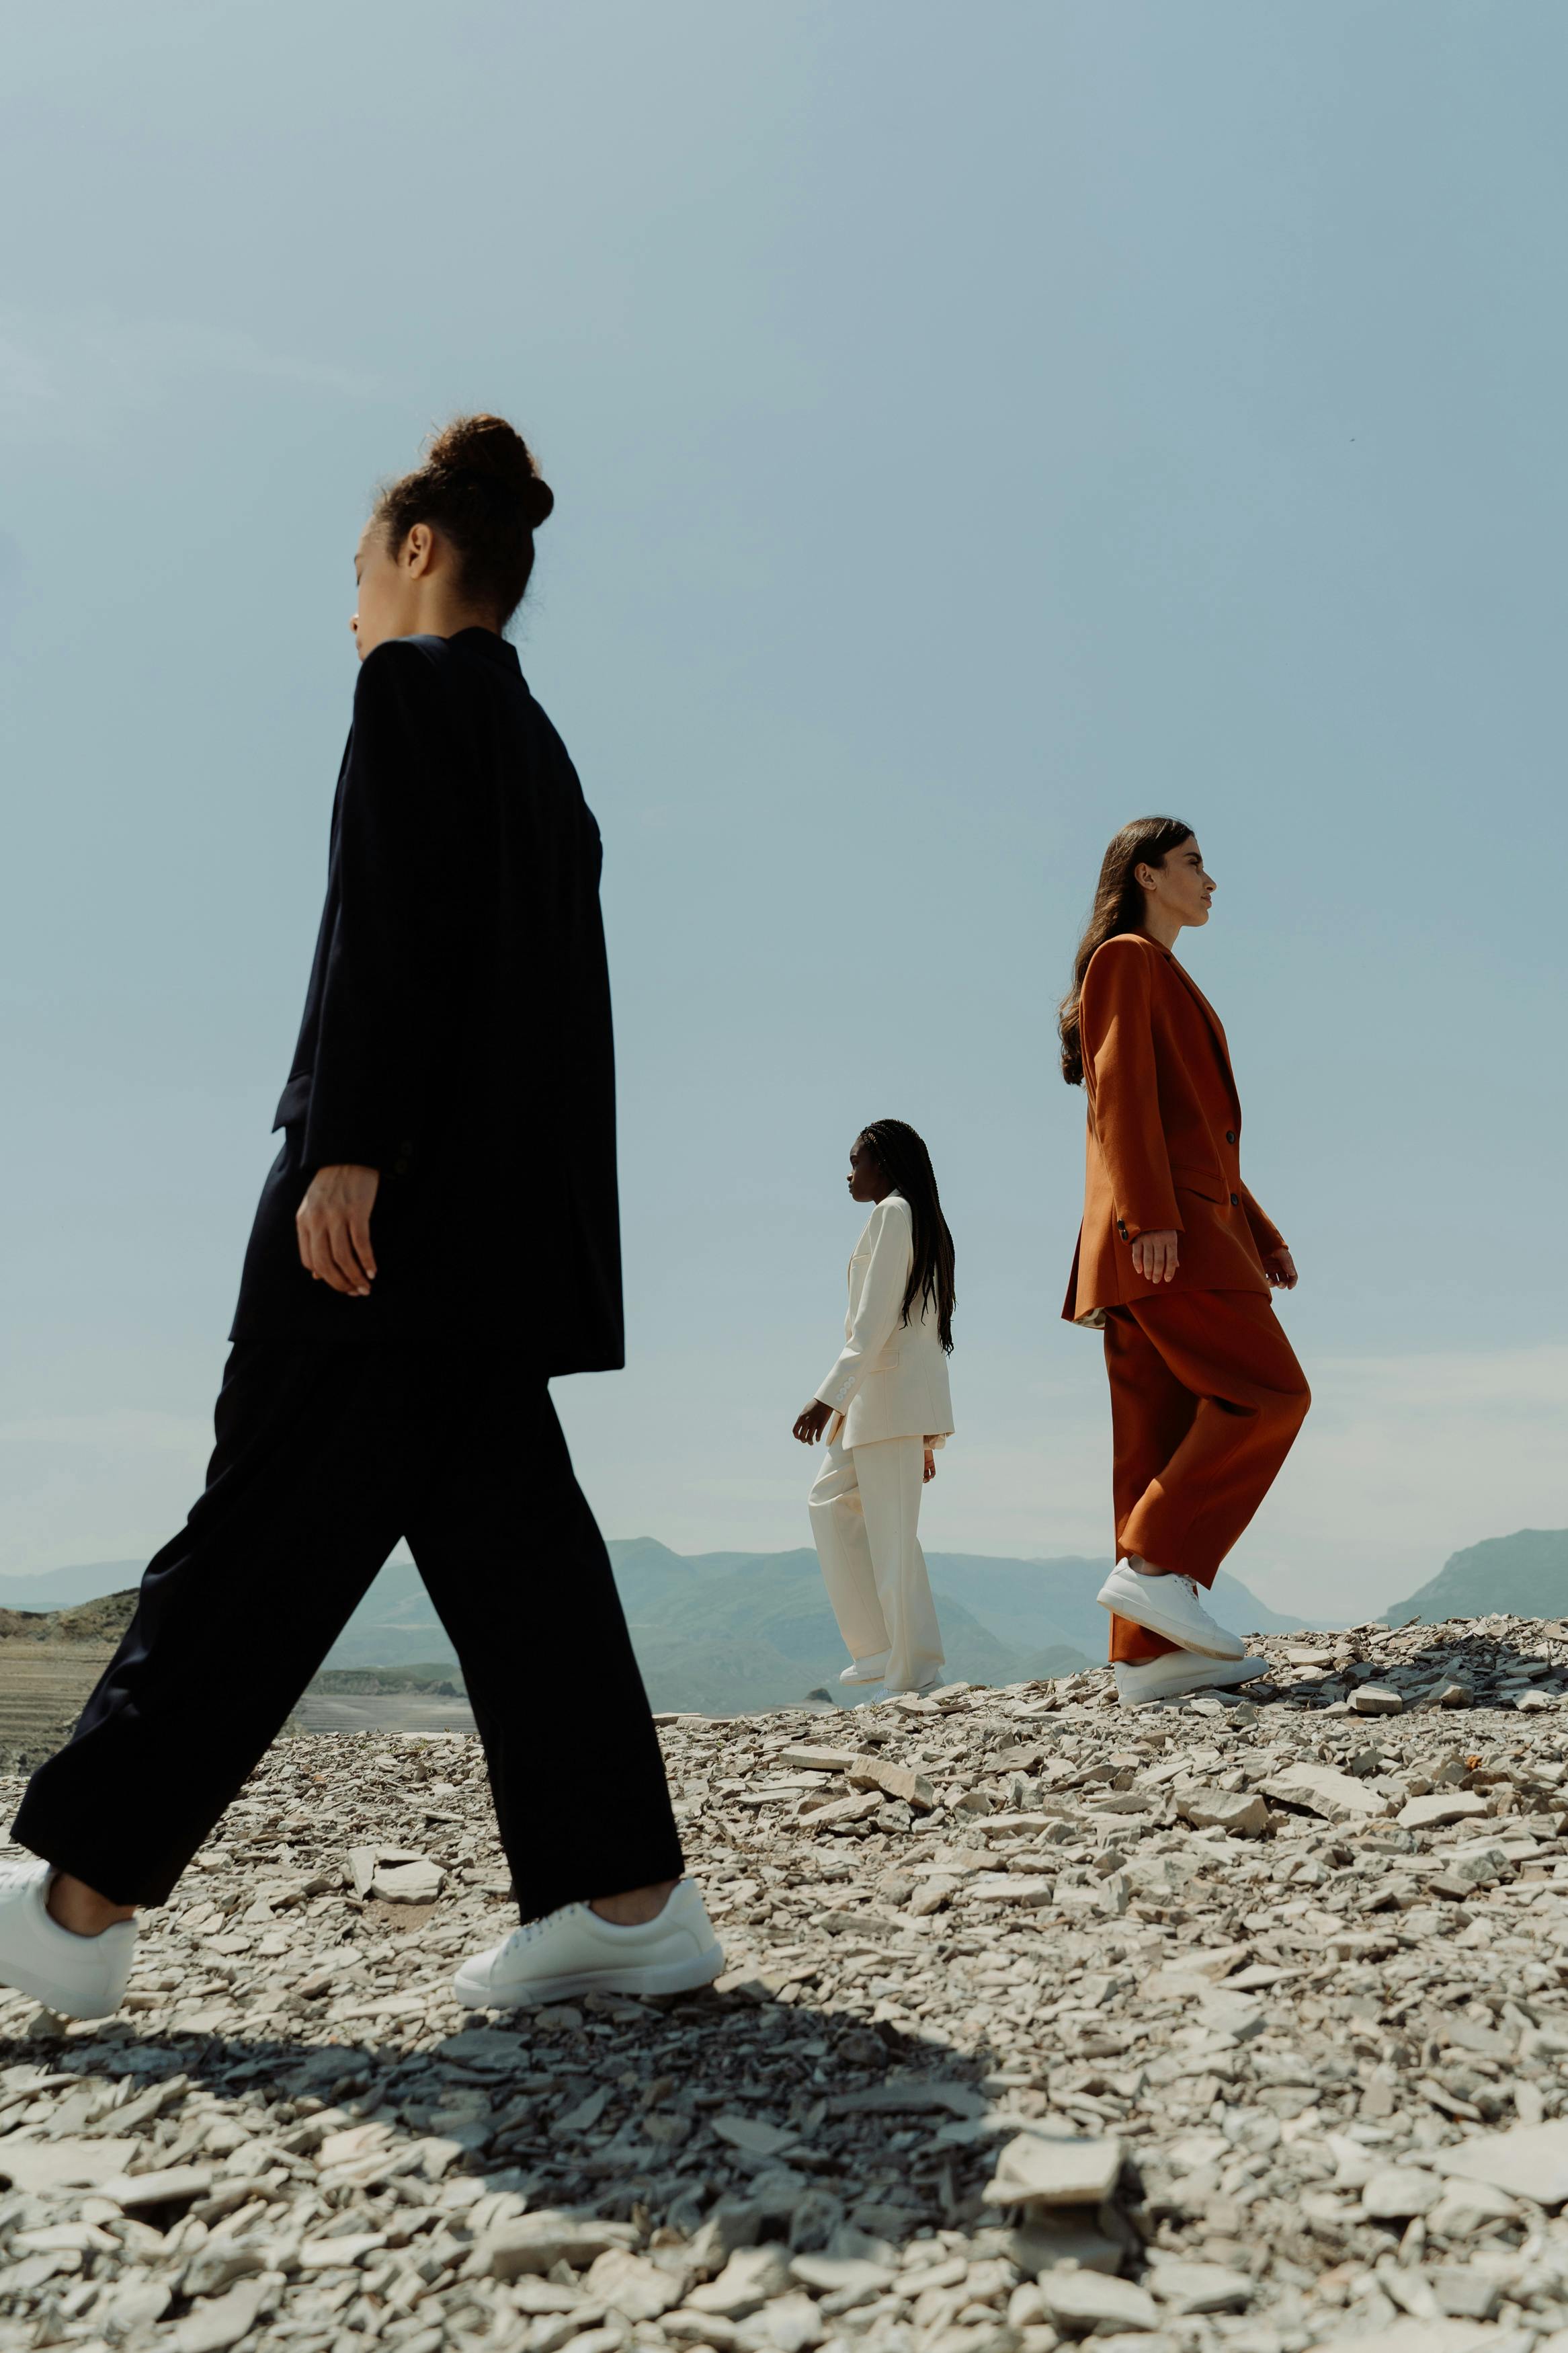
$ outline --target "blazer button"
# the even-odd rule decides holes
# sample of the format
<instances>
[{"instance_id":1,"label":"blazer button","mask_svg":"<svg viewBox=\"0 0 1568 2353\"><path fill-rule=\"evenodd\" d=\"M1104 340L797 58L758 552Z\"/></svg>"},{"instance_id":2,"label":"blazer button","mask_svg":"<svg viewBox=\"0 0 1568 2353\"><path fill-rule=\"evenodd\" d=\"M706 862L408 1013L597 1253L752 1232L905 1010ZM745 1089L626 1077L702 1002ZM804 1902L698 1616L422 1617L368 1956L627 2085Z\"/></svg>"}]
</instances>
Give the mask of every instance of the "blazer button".
<instances>
[{"instance_id":1,"label":"blazer button","mask_svg":"<svg viewBox=\"0 0 1568 2353\"><path fill-rule=\"evenodd\" d=\"M1239 1197L1234 1190L1230 1194L1230 1201L1233 1206L1239 1206Z\"/></svg>"},{"instance_id":2,"label":"blazer button","mask_svg":"<svg viewBox=\"0 0 1568 2353\"><path fill-rule=\"evenodd\" d=\"M1228 1145L1235 1145L1237 1141L1237 1132L1228 1129L1226 1133L1226 1140Z\"/></svg>"}]
</instances>

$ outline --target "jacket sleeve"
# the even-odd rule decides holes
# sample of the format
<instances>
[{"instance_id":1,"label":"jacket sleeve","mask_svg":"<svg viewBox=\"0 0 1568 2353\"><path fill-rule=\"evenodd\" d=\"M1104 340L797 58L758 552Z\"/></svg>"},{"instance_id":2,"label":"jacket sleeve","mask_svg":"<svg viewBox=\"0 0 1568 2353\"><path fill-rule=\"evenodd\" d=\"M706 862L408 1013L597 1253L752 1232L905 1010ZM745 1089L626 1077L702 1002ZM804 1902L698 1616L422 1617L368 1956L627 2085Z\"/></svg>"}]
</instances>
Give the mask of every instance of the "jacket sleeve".
<instances>
[{"instance_id":1,"label":"jacket sleeve","mask_svg":"<svg viewBox=\"0 0 1568 2353\"><path fill-rule=\"evenodd\" d=\"M892 1342L899 1324L912 1260L912 1230L909 1208L900 1200L881 1203L872 1240L871 1258L844 1348L829 1374L816 1392L818 1401L844 1413L868 1369Z\"/></svg>"},{"instance_id":2,"label":"jacket sleeve","mask_svg":"<svg viewBox=\"0 0 1568 2353\"><path fill-rule=\"evenodd\" d=\"M1244 1184L1241 1188L1242 1207L1260 1254L1267 1259L1270 1254L1286 1248L1283 1238Z\"/></svg>"},{"instance_id":3,"label":"jacket sleeve","mask_svg":"<svg viewBox=\"0 0 1568 2353\"><path fill-rule=\"evenodd\" d=\"M426 654L412 644L393 639L374 650L363 663L355 692L353 733L339 812L339 906L326 954L321 1011L303 1143L305 1166L354 1163L406 1175L418 1148L431 1077L440 994L451 959L443 954L451 885L450 829L438 706L440 685Z\"/></svg>"},{"instance_id":4,"label":"jacket sleeve","mask_svg":"<svg viewBox=\"0 0 1568 2353\"><path fill-rule=\"evenodd\" d=\"M1092 958L1084 979L1079 1008L1083 1051L1095 1132L1110 1183L1115 1213L1131 1240L1143 1231L1183 1229L1163 1134L1152 1037L1151 976L1146 951L1133 940L1114 939L1101 946Z\"/></svg>"}]
</instances>

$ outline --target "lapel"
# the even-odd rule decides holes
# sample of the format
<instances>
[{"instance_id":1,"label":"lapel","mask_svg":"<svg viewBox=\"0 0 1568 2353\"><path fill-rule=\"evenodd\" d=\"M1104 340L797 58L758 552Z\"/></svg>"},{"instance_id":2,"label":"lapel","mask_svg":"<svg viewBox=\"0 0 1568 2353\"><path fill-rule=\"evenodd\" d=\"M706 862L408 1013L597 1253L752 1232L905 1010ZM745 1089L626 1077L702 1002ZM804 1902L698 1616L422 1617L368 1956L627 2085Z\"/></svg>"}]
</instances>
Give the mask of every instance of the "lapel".
<instances>
[{"instance_id":1,"label":"lapel","mask_svg":"<svg viewBox=\"0 0 1568 2353\"><path fill-rule=\"evenodd\" d=\"M1169 959L1170 969L1176 975L1204 1015L1210 1029L1238 1125L1240 1122L1240 1104L1225 1032L1218 1016L1194 979L1173 955Z\"/></svg>"}]
</instances>

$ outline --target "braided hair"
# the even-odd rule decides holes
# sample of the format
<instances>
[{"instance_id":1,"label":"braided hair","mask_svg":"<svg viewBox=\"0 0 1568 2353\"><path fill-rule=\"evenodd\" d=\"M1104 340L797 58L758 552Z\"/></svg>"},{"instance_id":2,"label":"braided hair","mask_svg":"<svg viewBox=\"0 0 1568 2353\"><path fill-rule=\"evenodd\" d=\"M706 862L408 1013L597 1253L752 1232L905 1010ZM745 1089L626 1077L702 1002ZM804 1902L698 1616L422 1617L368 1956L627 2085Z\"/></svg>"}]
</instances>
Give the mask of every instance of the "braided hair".
<instances>
[{"instance_id":1,"label":"braided hair","mask_svg":"<svg viewBox=\"0 0 1568 2353\"><path fill-rule=\"evenodd\" d=\"M868 1145L890 1183L910 1205L912 1223L912 1254L910 1271L902 1304L902 1323L907 1325L918 1302L922 1315L928 1306L935 1308L941 1345L947 1354L952 1350L951 1321L956 1304L954 1241L942 1213L931 1161L925 1143L911 1126L897 1119L883 1119L866 1125L858 1140Z\"/></svg>"}]
</instances>

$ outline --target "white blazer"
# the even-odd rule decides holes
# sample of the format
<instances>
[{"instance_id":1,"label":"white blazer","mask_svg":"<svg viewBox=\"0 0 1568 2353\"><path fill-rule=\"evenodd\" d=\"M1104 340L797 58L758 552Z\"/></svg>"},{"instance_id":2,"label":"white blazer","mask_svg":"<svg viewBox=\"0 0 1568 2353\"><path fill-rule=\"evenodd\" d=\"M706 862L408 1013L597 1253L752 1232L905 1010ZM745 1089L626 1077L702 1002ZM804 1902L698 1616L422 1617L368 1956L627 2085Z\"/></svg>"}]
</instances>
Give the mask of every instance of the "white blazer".
<instances>
[{"instance_id":1,"label":"white blazer","mask_svg":"<svg viewBox=\"0 0 1568 2353\"><path fill-rule=\"evenodd\" d=\"M912 1220L909 1203L895 1190L874 1208L849 1263L845 1348L815 1395L836 1411L826 1435L850 1447L903 1436L944 1439L953 1429L947 1357L941 1347L936 1313L929 1304L906 1325L900 1319L912 1261Z\"/></svg>"}]
</instances>

